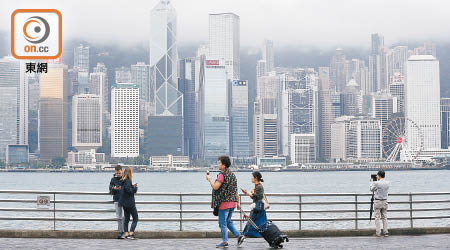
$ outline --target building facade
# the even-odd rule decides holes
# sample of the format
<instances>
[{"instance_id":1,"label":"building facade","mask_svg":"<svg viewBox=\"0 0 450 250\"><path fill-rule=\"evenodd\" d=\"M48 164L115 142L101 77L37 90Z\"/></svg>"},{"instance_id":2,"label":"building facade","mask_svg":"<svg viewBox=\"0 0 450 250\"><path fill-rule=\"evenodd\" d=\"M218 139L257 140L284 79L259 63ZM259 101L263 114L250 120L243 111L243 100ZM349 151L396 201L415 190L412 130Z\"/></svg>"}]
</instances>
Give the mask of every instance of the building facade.
<instances>
[{"instance_id":1,"label":"building facade","mask_svg":"<svg viewBox=\"0 0 450 250\"><path fill-rule=\"evenodd\" d=\"M228 80L240 79L240 20L239 16L233 13L218 13L218 14L209 14L209 56L220 60L224 60Z\"/></svg>"},{"instance_id":2,"label":"building facade","mask_svg":"<svg viewBox=\"0 0 450 250\"><path fill-rule=\"evenodd\" d=\"M406 123L406 133L410 147L409 150L413 152L422 149L422 150L441 149L441 126L440 103L440 88L439 65L439 61L431 55L416 55L409 58L407 64L407 72L405 90L405 116L409 119L416 123L420 130L416 129L412 124ZM423 137L423 145L421 145L420 135Z\"/></svg>"},{"instance_id":3,"label":"building facade","mask_svg":"<svg viewBox=\"0 0 450 250\"><path fill-rule=\"evenodd\" d=\"M117 84L112 86L111 91L111 157L115 157L119 158L126 157L135 157L139 156L139 147L140 143L139 136L139 87L134 84Z\"/></svg>"},{"instance_id":4,"label":"building facade","mask_svg":"<svg viewBox=\"0 0 450 250\"><path fill-rule=\"evenodd\" d=\"M204 112L203 110L204 140L204 157L207 162L215 162L219 155L230 155L230 129L229 106L229 82L227 79L225 60L207 57L205 63Z\"/></svg>"},{"instance_id":5,"label":"building facade","mask_svg":"<svg viewBox=\"0 0 450 250\"><path fill-rule=\"evenodd\" d=\"M250 157L249 132L248 91L248 81L234 80L232 81L230 94L231 98L230 103L231 104L230 111L231 134L230 135L231 156L239 158Z\"/></svg>"},{"instance_id":6,"label":"building facade","mask_svg":"<svg viewBox=\"0 0 450 250\"><path fill-rule=\"evenodd\" d=\"M102 99L99 95L87 94L72 96L72 145L79 150L95 149L102 146Z\"/></svg>"},{"instance_id":7,"label":"building facade","mask_svg":"<svg viewBox=\"0 0 450 250\"><path fill-rule=\"evenodd\" d=\"M40 76L39 132L39 143L40 159L44 161L50 161L56 157L67 157L68 139L69 136L68 131L69 108L68 104L69 92L69 88L67 70L67 66L62 64L52 63L48 63L48 73L42 74Z\"/></svg>"},{"instance_id":8,"label":"building facade","mask_svg":"<svg viewBox=\"0 0 450 250\"><path fill-rule=\"evenodd\" d=\"M8 144L28 144L28 78L25 72L25 62L9 57L0 59L0 140L0 159L5 159L6 155L5 154Z\"/></svg>"}]
</instances>

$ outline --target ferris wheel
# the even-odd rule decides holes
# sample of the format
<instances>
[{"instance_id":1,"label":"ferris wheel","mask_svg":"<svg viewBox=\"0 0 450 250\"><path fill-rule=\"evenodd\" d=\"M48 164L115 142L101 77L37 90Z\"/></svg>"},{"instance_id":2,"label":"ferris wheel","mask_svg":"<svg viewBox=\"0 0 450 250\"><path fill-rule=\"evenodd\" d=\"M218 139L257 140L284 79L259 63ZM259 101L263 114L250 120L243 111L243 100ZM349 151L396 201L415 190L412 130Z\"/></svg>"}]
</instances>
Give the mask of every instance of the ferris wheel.
<instances>
[{"instance_id":1,"label":"ferris wheel","mask_svg":"<svg viewBox=\"0 0 450 250\"><path fill-rule=\"evenodd\" d=\"M422 151L424 142L423 134L419 126L413 121L405 117L397 117L390 120L385 126L383 130L382 138L382 142L383 156L388 161L397 161L401 160L410 161L415 161ZM414 145L412 145L413 136L415 140ZM407 128L409 128L409 135L406 128Z\"/></svg>"}]
</instances>

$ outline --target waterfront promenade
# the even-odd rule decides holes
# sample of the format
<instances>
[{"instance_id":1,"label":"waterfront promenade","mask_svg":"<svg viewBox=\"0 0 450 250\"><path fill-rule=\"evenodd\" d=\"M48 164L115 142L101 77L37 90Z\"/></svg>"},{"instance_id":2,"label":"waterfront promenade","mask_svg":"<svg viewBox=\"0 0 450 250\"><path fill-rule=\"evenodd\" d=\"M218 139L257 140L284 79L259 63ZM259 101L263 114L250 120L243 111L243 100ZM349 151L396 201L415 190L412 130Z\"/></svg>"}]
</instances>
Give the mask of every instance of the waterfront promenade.
<instances>
[{"instance_id":1,"label":"waterfront promenade","mask_svg":"<svg viewBox=\"0 0 450 250\"><path fill-rule=\"evenodd\" d=\"M57 239L41 238L37 239L33 238L0 238L0 243L1 249L76 249L80 250L85 249L93 250L102 249L156 249L160 250L179 249L215 249L215 245L221 240L217 238L205 239L143 239L133 240L95 239ZM406 236L391 236L387 238L365 237L336 237L314 238L294 238L284 245L284 249L337 249L341 250L352 249L381 249L385 250L416 249L424 250L429 249L450 249L450 234L440 234L436 235ZM231 246L228 249L269 249L268 244L262 239L247 239L242 246L238 248L234 239L230 239Z\"/></svg>"}]
</instances>

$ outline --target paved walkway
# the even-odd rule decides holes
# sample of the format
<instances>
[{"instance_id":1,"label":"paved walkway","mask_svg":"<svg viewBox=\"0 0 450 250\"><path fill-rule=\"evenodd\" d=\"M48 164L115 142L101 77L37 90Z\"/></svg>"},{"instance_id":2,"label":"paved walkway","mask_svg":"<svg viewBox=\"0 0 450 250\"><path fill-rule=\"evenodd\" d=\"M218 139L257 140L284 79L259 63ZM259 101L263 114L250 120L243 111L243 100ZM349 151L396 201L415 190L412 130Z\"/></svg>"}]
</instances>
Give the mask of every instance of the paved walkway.
<instances>
[{"instance_id":1,"label":"paved walkway","mask_svg":"<svg viewBox=\"0 0 450 250\"><path fill-rule=\"evenodd\" d=\"M121 240L101 239L54 239L50 238L46 239L20 238L0 238L0 249L86 249L90 250L103 249L131 249L135 250L140 249L155 249L159 250L180 249L215 249L215 245L221 239L168 239L164 240L156 239ZM404 236L391 236L387 238L365 237L347 237L325 238L296 238L285 244L284 249L362 249L366 250L373 249L382 250L416 249L450 249L450 234L445 235ZM269 249L268 244L262 239L247 239L240 248L236 248L236 238L230 239L231 246L228 249L238 249L242 250L251 249Z\"/></svg>"}]
</instances>

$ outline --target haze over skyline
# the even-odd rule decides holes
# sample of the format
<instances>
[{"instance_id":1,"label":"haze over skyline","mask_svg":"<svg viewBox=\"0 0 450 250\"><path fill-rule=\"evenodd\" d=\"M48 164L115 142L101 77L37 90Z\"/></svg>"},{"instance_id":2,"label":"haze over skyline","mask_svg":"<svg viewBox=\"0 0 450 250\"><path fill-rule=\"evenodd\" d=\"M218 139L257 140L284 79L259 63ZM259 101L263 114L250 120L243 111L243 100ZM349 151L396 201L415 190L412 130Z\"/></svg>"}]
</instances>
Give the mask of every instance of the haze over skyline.
<instances>
[{"instance_id":1,"label":"haze over skyline","mask_svg":"<svg viewBox=\"0 0 450 250\"><path fill-rule=\"evenodd\" d=\"M438 42L450 42L450 33L442 31L443 24L450 23L450 17L446 12L450 7L450 2L436 0L426 1L391 1L384 0L374 1L363 1L351 0L343 2L330 0L302 1L289 0L283 1L263 1L259 0L237 1L202 0L190 1L175 0L171 1L177 12L178 18L178 40L180 44L189 44L206 43L208 39L208 14L215 13L232 12L240 16L241 24L241 46L260 46L263 39L272 39L277 46L303 47L327 49L340 46L365 48L370 46L370 33L379 33L384 35L386 45L394 44L399 42L432 40ZM63 40L80 39L96 43L119 43L126 46L142 44L146 44L149 38L150 12L159 0L125 2L121 1L113 2L104 0L94 1L81 0L76 2L50 0L36 1L25 0L18 2L4 1L0 10L0 31L9 32L11 12L19 8L54 8L60 10L63 16Z\"/></svg>"}]
</instances>

